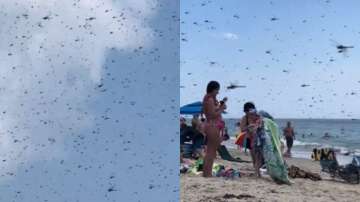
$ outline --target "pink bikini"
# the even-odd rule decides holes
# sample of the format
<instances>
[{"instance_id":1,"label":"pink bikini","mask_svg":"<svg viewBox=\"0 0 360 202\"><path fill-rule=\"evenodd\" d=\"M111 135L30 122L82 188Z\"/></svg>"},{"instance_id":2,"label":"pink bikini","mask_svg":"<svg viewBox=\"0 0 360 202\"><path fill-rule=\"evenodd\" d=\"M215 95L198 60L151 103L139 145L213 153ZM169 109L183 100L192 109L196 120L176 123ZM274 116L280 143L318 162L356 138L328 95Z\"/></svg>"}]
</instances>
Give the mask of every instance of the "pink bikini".
<instances>
[{"instance_id":1,"label":"pink bikini","mask_svg":"<svg viewBox=\"0 0 360 202\"><path fill-rule=\"evenodd\" d=\"M225 123L222 119L221 114L220 116L209 119L211 118L207 117L206 118L206 123L213 125L215 125L221 132L221 133L223 133L222 131L225 129ZM204 100L203 98L203 103L205 103L207 99L214 99L215 101L215 106L217 107L219 102L213 97L208 95L205 95Z\"/></svg>"}]
</instances>

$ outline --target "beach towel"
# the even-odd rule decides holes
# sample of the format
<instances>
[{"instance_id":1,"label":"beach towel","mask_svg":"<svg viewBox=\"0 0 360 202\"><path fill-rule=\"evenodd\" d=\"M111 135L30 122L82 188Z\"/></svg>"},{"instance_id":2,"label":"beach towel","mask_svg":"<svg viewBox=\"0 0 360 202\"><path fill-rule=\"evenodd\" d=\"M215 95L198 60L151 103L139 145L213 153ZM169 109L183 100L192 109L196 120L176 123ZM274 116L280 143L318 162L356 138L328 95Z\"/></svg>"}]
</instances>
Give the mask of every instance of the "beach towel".
<instances>
[{"instance_id":1,"label":"beach towel","mask_svg":"<svg viewBox=\"0 0 360 202\"><path fill-rule=\"evenodd\" d=\"M246 133L245 132L241 132L237 137L235 141L235 144L241 146L239 147L243 147L244 146L245 136Z\"/></svg>"},{"instance_id":2,"label":"beach towel","mask_svg":"<svg viewBox=\"0 0 360 202\"><path fill-rule=\"evenodd\" d=\"M237 137L235 141L235 144L241 146L239 147L244 148L251 149L251 141L253 141L249 138L245 138L246 136L246 132L241 132Z\"/></svg>"},{"instance_id":3,"label":"beach towel","mask_svg":"<svg viewBox=\"0 0 360 202\"><path fill-rule=\"evenodd\" d=\"M196 175L200 175L202 173L203 167L204 162L203 159L200 159L196 160L193 164L189 166L188 172L191 174Z\"/></svg>"},{"instance_id":4,"label":"beach towel","mask_svg":"<svg viewBox=\"0 0 360 202\"><path fill-rule=\"evenodd\" d=\"M232 168L225 168L225 166L220 164L214 163L212 169L212 175L218 177L224 177L228 179L232 179L239 178L241 175L239 170L236 170ZM180 169L180 173L188 173L192 175L199 175L202 173L203 165L204 162L203 159L199 159L196 161L191 165L181 165Z\"/></svg>"},{"instance_id":5,"label":"beach towel","mask_svg":"<svg viewBox=\"0 0 360 202\"><path fill-rule=\"evenodd\" d=\"M235 162L250 162L248 161L243 160L240 158L235 158L232 156L231 155L227 149L226 146L222 145L220 145L220 146L217 151L218 151L219 154L222 159L225 160Z\"/></svg>"},{"instance_id":6,"label":"beach towel","mask_svg":"<svg viewBox=\"0 0 360 202\"><path fill-rule=\"evenodd\" d=\"M190 166L192 168L188 171L190 171L190 173L197 175L201 174L203 170L204 161L203 159L199 159L196 161ZM224 167L225 166L219 165L221 164L214 163L213 166L212 171L214 175L215 172L215 174L220 171L220 169Z\"/></svg>"},{"instance_id":7,"label":"beach towel","mask_svg":"<svg viewBox=\"0 0 360 202\"><path fill-rule=\"evenodd\" d=\"M290 184L287 168L284 161L281 153L280 130L276 123L270 119L266 118L263 118L265 137L264 135L263 148L263 155L266 165L267 171L271 178L276 182L281 183Z\"/></svg>"}]
</instances>

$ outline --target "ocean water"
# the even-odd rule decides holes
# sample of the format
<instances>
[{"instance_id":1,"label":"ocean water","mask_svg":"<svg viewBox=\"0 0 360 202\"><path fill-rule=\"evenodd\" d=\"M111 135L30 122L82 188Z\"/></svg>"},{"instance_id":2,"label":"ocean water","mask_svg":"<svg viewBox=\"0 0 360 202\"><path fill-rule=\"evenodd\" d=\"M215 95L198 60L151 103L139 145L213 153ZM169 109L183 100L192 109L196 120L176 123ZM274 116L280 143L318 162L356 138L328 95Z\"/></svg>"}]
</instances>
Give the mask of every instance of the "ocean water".
<instances>
[{"instance_id":1,"label":"ocean water","mask_svg":"<svg viewBox=\"0 0 360 202\"><path fill-rule=\"evenodd\" d=\"M360 154L360 120L340 119L278 119L274 121L277 123L281 130L286 126L286 122L290 121L295 131L295 139L293 149L293 157L310 158L311 152L313 148L326 147L331 147L336 149L341 154ZM232 148L237 148L234 143L235 137L239 130L236 126L236 122L240 119L225 119L231 139L223 143ZM326 132L332 137L328 138L323 137Z\"/></svg>"}]
</instances>

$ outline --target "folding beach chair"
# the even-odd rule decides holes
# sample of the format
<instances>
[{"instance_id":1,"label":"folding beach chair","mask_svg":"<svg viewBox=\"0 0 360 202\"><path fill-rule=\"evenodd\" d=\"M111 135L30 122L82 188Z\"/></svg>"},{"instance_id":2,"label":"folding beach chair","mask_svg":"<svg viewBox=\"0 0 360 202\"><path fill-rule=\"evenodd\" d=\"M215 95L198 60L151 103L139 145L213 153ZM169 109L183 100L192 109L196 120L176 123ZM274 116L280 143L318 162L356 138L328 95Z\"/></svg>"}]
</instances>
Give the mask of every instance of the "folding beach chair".
<instances>
[{"instance_id":1,"label":"folding beach chair","mask_svg":"<svg viewBox=\"0 0 360 202\"><path fill-rule=\"evenodd\" d=\"M340 178L351 184L359 184L360 182L360 176L359 167L357 167L354 163L354 159L353 162L344 166L340 166L337 161L335 151L332 149L328 149L328 151L326 150L322 150L320 158L320 163L322 170L323 171L329 173L331 177L336 178L334 177Z\"/></svg>"}]
</instances>

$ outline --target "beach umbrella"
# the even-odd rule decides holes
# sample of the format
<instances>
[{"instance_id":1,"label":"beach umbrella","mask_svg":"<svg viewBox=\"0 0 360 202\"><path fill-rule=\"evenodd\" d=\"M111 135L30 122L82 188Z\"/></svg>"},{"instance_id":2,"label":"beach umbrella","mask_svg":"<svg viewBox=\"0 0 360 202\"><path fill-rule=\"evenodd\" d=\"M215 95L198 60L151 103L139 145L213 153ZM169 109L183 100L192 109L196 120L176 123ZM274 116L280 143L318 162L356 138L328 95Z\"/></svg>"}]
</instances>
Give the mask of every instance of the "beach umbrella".
<instances>
[{"instance_id":1,"label":"beach umbrella","mask_svg":"<svg viewBox=\"0 0 360 202\"><path fill-rule=\"evenodd\" d=\"M196 102L182 106L180 109L180 114L187 115L192 115L201 114L202 112L202 102L198 101L199 102Z\"/></svg>"},{"instance_id":2,"label":"beach umbrella","mask_svg":"<svg viewBox=\"0 0 360 202\"><path fill-rule=\"evenodd\" d=\"M182 106L180 109L180 114L185 115L194 115L201 114L202 112L202 102L198 101L199 102L196 102ZM224 114L228 113L224 111L223 114Z\"/></svg>"}]
</instances>

